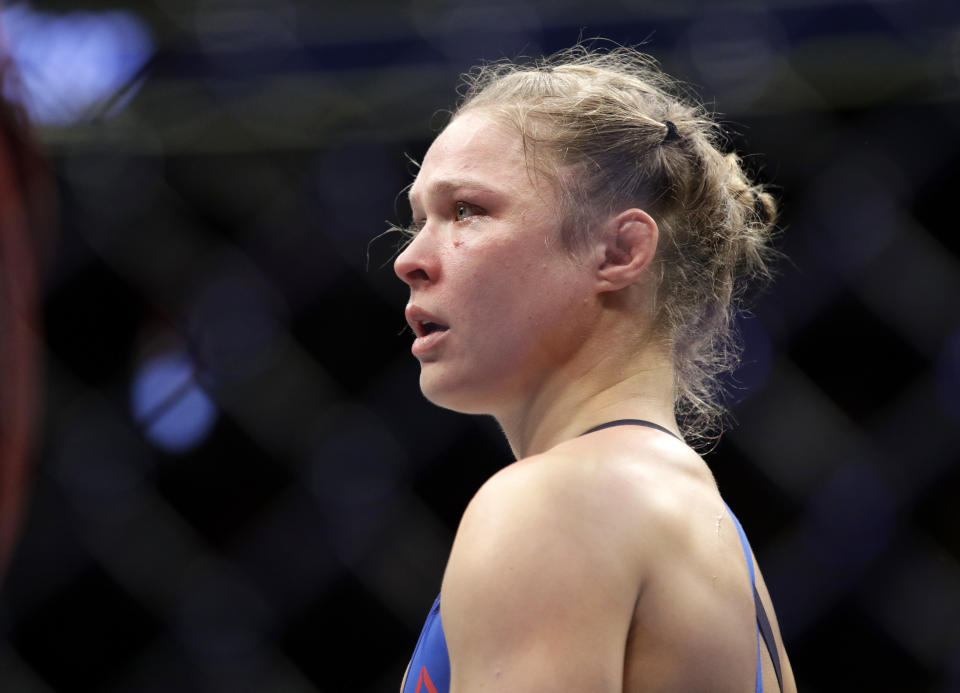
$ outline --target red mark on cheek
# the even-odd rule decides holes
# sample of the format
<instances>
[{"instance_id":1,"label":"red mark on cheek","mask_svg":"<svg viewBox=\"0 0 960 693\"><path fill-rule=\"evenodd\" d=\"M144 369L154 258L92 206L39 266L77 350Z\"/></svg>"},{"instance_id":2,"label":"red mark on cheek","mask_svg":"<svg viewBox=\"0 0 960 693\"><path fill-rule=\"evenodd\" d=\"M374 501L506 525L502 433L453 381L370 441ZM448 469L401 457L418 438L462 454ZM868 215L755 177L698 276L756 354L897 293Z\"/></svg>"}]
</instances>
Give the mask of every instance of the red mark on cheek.
<instances>
[{"instance_id":1,"label":"red mark on cheek","mask_svg":"<svg viewBox=\"0 0 960 693\"><path fill-rule=\"evenodd\" d=\"M453 243L454 247L459 247L462 245L462 241L456 240Z\"/></svg>"}]
</instances>

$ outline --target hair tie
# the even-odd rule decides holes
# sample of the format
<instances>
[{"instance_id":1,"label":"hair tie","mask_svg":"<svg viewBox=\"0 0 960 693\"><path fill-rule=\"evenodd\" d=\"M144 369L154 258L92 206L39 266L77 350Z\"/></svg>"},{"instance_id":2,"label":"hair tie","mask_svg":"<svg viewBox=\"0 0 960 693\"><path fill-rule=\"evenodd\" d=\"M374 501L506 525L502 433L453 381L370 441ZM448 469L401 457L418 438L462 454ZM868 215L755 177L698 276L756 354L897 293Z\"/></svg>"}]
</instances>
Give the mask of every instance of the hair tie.
<instances>
[{"instance_id":1,"label":"hair tie","mask_svg":"<svg viewBox=\"0 0 960 693\"><path fill-rule=\"evenodd\" d=\"M680 139L680 135L677 129L675 124L669 120L664 120L663 123L667 130L663 140L664 143Z\"/></svg>"}]
</instances>

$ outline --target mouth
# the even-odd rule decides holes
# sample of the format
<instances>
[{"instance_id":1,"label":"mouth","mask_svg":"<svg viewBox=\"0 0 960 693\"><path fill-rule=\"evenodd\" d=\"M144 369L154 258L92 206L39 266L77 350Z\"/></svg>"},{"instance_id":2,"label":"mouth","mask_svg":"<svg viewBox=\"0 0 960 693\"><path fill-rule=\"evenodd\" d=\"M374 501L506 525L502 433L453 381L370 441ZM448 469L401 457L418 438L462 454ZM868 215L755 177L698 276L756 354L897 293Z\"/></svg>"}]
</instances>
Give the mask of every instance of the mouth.
<instances>
[{"instance_id":1,"label":"mouth","mask_svg":"<svg viewBox=\"0 0 960 693\"><path fill-rule=\"evenodd\" d=\"M446 334L449 330L449 325L439 322L438 316L429 312L414 304L408 304L405 310L405 316L415 336L411 349L414 355L420 358L435 358L427 355L437 349L446 338Z\"/></svg>"},{"instance_id":2,"label":"mouth","mask_svg":"<svg viewBox=\"0 0 960 693\"><path fill-rule=\"evenodd\" d=\"M423 337L438 332L443 332L449 329L447 326L431 321L425 320L418 323L418 335L416 336Z\"/></svg>"}]
</instances>

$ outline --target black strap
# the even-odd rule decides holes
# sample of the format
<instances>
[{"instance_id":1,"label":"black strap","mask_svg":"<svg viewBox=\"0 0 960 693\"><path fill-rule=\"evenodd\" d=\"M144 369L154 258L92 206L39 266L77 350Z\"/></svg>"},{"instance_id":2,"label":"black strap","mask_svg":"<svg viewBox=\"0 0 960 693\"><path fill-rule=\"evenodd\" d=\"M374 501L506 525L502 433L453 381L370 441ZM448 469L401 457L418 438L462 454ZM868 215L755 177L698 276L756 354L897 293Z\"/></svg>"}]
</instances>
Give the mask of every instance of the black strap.
<instances>
[{"instance_id":1,"label":"black strap","mask_svg":"<svg viewBox=\"0 0 960 693\"><path fill-rule=\"evenodd\" d=\"M780 691L783 692L783 686L781 666L779 658L778 650L768 618L755 584L754 583L753 589L756 611L757 622L763 639L769 652L776 675Z\"/></svg>"},{"instance_id":2,"label":"black strap","mask_svg":"<svg viewBox=\"0 0 960 693\"><path fill-rule=\"evenodd\" d=\"M668 429L658 424L649 421L637 419L620 419L600 424L589 429L580 435L585 435L597 431L615 426L628 425L635 425L649 427L666 433L680 440L678 436Z\"/></svg>"}]
</instances>

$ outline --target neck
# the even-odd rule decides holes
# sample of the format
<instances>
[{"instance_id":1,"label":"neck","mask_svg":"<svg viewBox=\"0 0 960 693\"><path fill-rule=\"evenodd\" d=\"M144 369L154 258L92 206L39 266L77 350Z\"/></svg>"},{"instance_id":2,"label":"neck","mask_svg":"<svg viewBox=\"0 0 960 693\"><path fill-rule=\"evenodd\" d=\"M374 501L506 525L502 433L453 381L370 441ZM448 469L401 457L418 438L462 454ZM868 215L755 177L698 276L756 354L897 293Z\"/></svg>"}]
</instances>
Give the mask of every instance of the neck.
<instances>
[{"instance_id":1,"label":"neck","mask_svg":"<svg viewBox=\"0 0 960 693\"><path fill-rule=\"evenodd\" d=\"M517 459L541 453L564 441L578 436L592 426L611 420L625 418L645 419L664 426L679 435L674 413L674 373L667 346L657 340L650 340L641 348L611 349L610 341L597 345L600 358L591 358L591 349L583 350L577 359L554 372L521 402L510 410L494 413Z\"/></svg>"}]
</instances>

